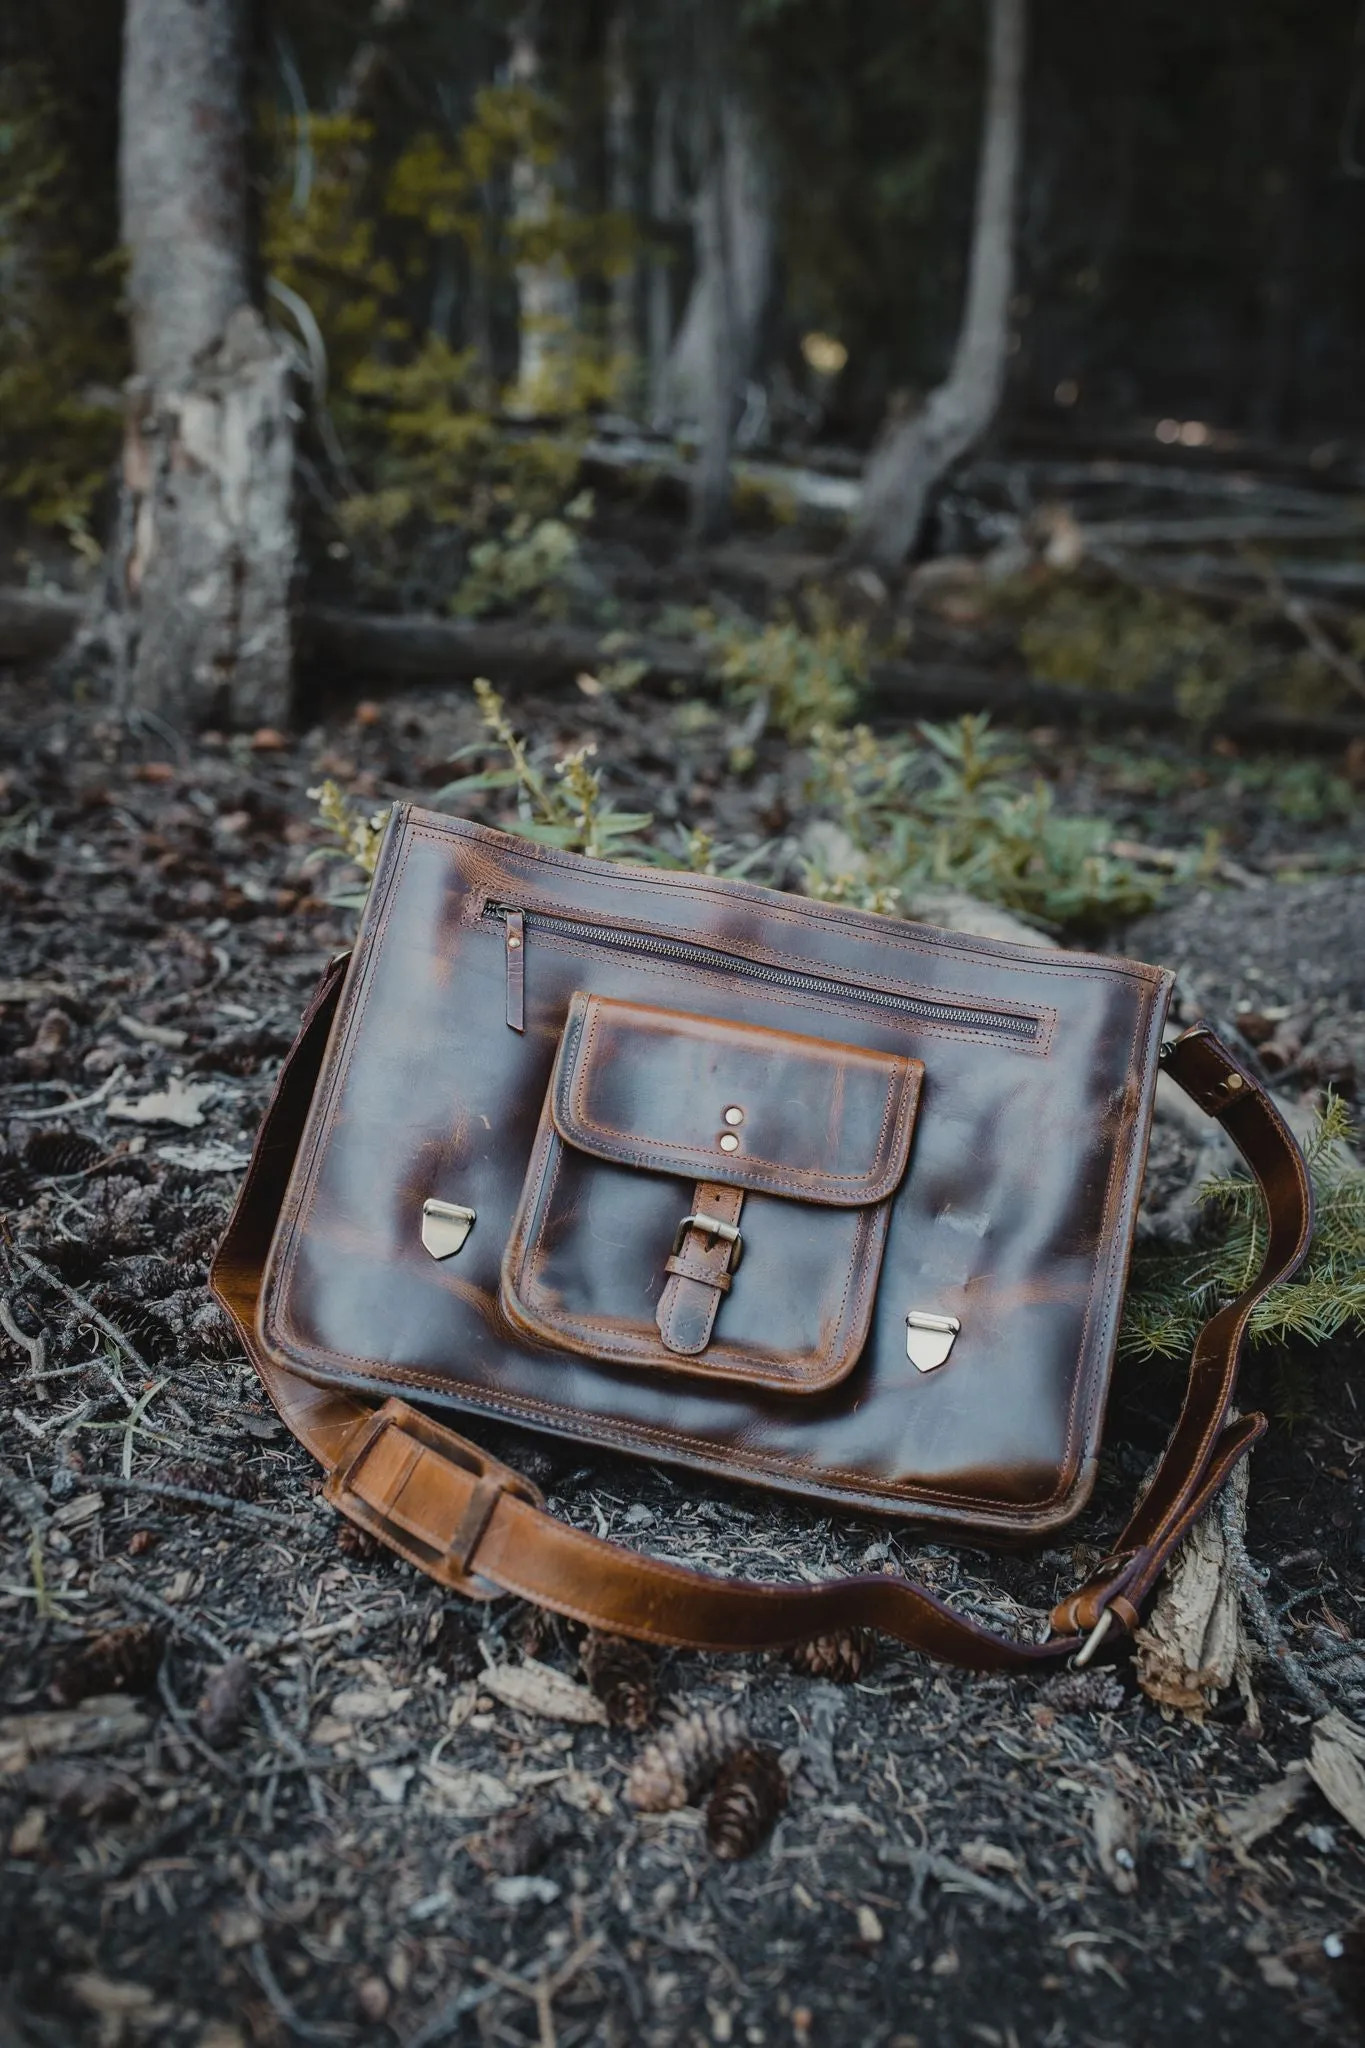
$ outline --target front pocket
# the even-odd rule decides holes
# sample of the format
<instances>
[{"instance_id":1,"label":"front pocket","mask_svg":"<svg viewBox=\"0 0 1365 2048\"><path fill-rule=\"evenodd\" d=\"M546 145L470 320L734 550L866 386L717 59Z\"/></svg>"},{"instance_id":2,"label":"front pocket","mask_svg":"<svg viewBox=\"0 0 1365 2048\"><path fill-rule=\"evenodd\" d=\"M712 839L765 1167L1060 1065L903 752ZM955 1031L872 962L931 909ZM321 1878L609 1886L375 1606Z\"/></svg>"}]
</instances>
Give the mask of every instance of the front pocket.
<instances>
[{"instance_id":1,"label":"front pocket","mask_svg":"<svg viewBox=\"0 0 1365 2048\"><path fill-rule=\"evenodd\" d=\"M579 993L572 999L502 1270L501 1299L508 1320L543 1343L624 1364L806 1394L825 1390L850 1372L866 1340L893 1198L906 1170L924 1066L910 1057Z\"/></svg>"}]
</instances>

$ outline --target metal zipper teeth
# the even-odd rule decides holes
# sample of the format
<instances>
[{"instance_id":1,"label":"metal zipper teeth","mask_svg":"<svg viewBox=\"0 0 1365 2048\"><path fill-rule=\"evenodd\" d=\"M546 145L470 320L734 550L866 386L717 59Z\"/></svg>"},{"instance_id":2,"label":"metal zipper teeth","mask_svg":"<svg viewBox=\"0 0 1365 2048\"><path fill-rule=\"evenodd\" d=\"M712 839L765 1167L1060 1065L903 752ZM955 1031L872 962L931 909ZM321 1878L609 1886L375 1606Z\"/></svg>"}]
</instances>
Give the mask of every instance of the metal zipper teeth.
<instances>
[{"instance_id":1,"label":"metal zipper teeth","mask_svg":"<svg viewBox=\"0 0 1365 2048\"><path fill-rule=\"evenodd\" d=\"M955 1005L933 999L902 995L811 973L777 968L716 948L615 927L595 925L553 912L522 910L527 932L546 928L610 950L644 953L699 967L720 970L799 993L826 994L843 1001L855 1000L933 1023L946 1023L1032 1043L1038 1038L1040 1020L1030 1016ZM502 922L515 906L490 901L484 905L482 916Z\"/></svg>"}]
</instances>

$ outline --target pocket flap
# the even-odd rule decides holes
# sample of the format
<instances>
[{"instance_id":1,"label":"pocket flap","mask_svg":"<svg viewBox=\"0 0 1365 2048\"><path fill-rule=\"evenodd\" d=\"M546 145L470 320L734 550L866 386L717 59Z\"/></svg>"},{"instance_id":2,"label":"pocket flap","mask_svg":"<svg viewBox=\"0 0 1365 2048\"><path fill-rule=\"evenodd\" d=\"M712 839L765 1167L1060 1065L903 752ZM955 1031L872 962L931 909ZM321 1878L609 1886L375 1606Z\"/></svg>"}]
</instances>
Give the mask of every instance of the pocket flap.
<instances>
[{"instance_id":1,"label":"pocket flap","mask_svg":"<svg viewBox=\"0 0 1365 2048\"><path fill-rule=\"evenodd\" d=\"M897 1188L906 1167L924 1065L910 1057L580 993L572 998L553 1089L551 1114L562 1139L581 1150L620 1164L833 1206L855 1207L884 1200Z\"/></svg>"}]
</instances>

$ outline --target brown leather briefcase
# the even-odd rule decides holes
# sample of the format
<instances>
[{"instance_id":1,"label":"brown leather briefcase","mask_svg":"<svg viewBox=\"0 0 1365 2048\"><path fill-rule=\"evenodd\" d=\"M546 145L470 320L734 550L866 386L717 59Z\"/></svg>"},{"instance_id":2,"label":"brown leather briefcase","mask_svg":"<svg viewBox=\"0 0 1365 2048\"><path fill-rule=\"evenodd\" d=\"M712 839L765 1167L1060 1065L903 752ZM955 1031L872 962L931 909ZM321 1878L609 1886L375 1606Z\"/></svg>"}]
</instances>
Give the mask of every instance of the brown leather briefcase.
<instances>
[{"instance_id":1,"label":"brown leather briefcase","mask_svg":"<svg viewBox=\"0 0 1365 2048\"><path fill-rule=\"evenodd\" d=\"M611 1632L703 1647L764 1648L863 1623L965 1666L1007 1670L1091 1652L1112 1621L1130 1630L1169 1552L1265 1425L1255 1414L1229 1419L1241 1341L1255 1301L1302 1260L1311 1230L1311 1189L1299 1149L1266 1093L1206 1027L1162 1043L1172 978L1136 962L972 939L735 882L584 860L453 819L399 806L388 829L355 949L324 976L279 1081L212 1278L285 1422L327 1470L326 1495L343 1513L446 1586L479 1599L510 1591ZM548 1515L534 1486L432 1416L434 1410L487 1416L819 1502L957 1530L1015 1536L1052 1531L1078 1513L1092 1486L1159 1067L1224 1126L1259 1182L1271 1220L1262 1272L1200 1332L1183 1410L1159 1467L1113 1551L1053 1614L1047 1642L1014 1642L951 1610L913 1582L880 1574L790 1586L708 1576L600 1540Z\"/></svg>"}]
</instances>

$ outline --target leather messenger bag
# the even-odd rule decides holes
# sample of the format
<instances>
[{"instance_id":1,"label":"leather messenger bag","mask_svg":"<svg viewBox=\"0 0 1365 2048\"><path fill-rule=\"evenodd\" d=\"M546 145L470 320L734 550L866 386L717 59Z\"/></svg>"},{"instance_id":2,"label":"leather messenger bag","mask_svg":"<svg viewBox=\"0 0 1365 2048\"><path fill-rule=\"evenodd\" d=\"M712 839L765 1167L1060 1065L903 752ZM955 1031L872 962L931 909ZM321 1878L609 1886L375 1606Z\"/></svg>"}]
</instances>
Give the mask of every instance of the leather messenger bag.
<instances>
[{"instance_id":1,"label":"leather messenger bag","mask_svg":"<svg viewBox=\"0 0 1365 2048\"><path fill-rule=\"evenodd\" d=\"M1231 1409L1240 1347L1252 1308L1303 1259L1311 1231L1311 1188L1299 1148L1264 1090L1206 1026L1163 1039L1172 976L1143 963L972 939L731 881L579 858L402 805L388 828L355 949L326 972L279 1079L212 1280L285 1423L326 1469L325 1495L341 1512L447 1588L480 1599L511 1592L609 1633L722 1650L774 1647L862 1624L964 1667L1009 1671L1090 1654L1113 1622L1131 1632L1165 1558L1266 1425ZM1092 1487L1159 1069L1223 1126L1259 1183L1268 1218L1261 1272L1199 1332L1180 1419L1129 1524L1085 1585L1056 1606L1045 1642L998 1635L906 1578L872 1574L799 1585L710 1576L600 1539L551 1516L530 1482L434 1417L460 1410L843 1508L991 1538L1053 1532L1079 1511Z\"/></svg>"}]
</instances>

